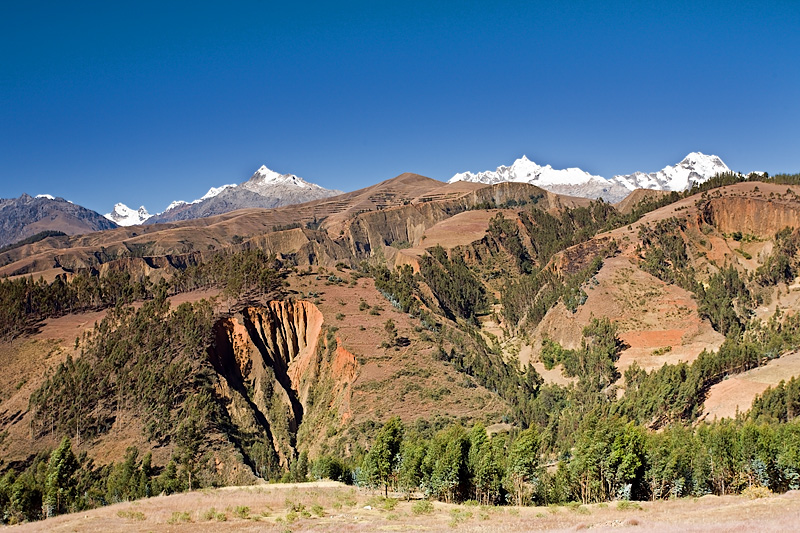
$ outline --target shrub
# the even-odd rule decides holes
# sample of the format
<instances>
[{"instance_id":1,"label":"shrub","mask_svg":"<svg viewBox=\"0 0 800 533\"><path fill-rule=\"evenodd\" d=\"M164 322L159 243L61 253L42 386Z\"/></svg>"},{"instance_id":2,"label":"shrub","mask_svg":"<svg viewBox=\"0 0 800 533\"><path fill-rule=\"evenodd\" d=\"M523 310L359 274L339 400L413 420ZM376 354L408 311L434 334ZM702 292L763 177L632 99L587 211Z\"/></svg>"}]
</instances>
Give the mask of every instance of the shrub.
<instances>
[{"instance_id":1,"label":"shrub","mask_svg":"<svg viewBox=\"0 0 800 533\"><path fill-rule=\"evenodd\" d=\"M412 513L416 515L429 514L433 513L434 509L433 503L428 500L421 500L413 504L411 509Z\"/></svg>"},{"instance_id":2,"label":"shrub","mask_svg":"<svg viewBox=\"0 0 800 533\"><path fill-rule=\"evenodd\" d=\"M145 521L145 515L140 511L120 510L117 514L120 518L125 518L140 521Z\"/></svg>"},{"instance_id":3,"label":"shrub","mask_svg":"<svg viewBox=\"0 0 800 533\"><path fill-rule=\"evenodd\" d=\"M177 511L172 513L172 515L168 521L169 524L175 524L182 523L191 522L191 516L189 512L184 511L184 512Z\"/></svg>"}]
</instances>

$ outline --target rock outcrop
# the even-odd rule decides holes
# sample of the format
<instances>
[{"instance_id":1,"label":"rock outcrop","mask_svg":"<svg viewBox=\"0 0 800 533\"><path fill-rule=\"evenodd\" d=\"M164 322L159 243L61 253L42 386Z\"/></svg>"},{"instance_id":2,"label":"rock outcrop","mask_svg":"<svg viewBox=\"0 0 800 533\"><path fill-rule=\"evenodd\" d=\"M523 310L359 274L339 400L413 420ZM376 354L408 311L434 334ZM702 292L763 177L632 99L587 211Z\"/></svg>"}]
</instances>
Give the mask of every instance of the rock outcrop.
<instances>
[{"instance_id":1,"label":"rock outcrop","mask_svg":"<svg viewBox=\"0 0 800 533\"><path fill-rule=\"evenodd\" d=\"M788 199L776 198L764 198L749 196L734 196L710 199L702 207L701 212L702 220L713 226L720 232L726 234L736 232L753 235L762 238L771 238L777 232L787 227L800 228L800 205L794 197Z\"/></svg>"},{"instance_id":2,"label":"rock outcrop","mask_svg":"<svg viewBox=\"0 0 800 533\"><path fill-rule=\"evenodd\" d=\"M226 400L228 412L233 422L244 434L262 437L271 444L278 464L287 468L296 457L298 445L298 431L307 418L314 420L333 416L341 422L349 418L349 404L350 388L357 373L357 363L354 356L339 344L333 335L323 335L323 315L315 305L306 301L274 301L262 308L246 308L232 317L220 320L215 327L215 342L209 350L210 359L219 376L219 394ZM325 416L317 416L321 411Z\"/></svg>"}]
</instances>

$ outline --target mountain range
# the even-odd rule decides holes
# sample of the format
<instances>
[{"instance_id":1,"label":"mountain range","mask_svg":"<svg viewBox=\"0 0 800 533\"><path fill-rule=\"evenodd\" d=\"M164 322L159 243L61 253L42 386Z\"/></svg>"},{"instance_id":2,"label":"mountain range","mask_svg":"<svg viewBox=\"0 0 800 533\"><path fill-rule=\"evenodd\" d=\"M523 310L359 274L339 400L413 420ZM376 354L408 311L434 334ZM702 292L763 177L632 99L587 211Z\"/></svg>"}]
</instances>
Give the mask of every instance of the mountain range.
<instances>
[{"instance_id":1,"label":"mountain range","mask_svg":"<svg viewBox=\"0 0 800 533\"><path fill-rule=\"evenodd\" d=\"M494 171L456 173L448 182L465 181L490 185L502 182L521 182L535 185L555 193L587 198L601 198L612 203L620 201L636 188L672 191L683 191L705 181L716 174L731 171L718 156L692 152L674 166L668 166L657 172L647 173L639 171L626 175L617 175L610 179L591 174L579 168L555 169L550 165L541 166L530 160L524 155L509 166L500 166ZM205 217L250 207L273 208L334 196L342 192L327 189L291 174L280 174L262 165L248 180L238 185L230 184L210 188L204 196L191 202L173 201L164 212L151 215L143 205L135 210L119 202L105 217L122 226L170 222Z\"/></svg>"},{"instance_id":2,"label":"mountain range","mask_svg":"<svg viewBox=\"0 0 800 533\"><path fill-rule=\"evenodd\" d=\"M617 175L610 179L588 173L579 168L555 169L551 165L541 166L530 160L524 155L510 166L500 166L494 171L456 173L448 182L464 181L487 184L506 182L530 183L555 193L588 198L601 198L612 203L620 201L636 188L672 191L682 191L690 189L693 185L702 183L718 173L731 171L718 156L692 152L674 166L668 166L658 172L651 173L637 172L627 175Z\"/></svg>"},{"instance_id":3,"label":"mountain range","mask_svg":"<svg viewBox=\"0 0 800 533\"><path fill-rule=\"evenodd\" d=\"M0 246L10 244L45 230L62 231L70 235L108 229L119 226L148 225L198 219L247 208L274 208L328 198L342 194L341 191L327 189L291 174L280 174L262 165L249 179L237 185L229 184L210 188L206 194L191 202L173 201L163 213L150 214L144 206L132 210L123 203L117 203L112 211L102 216L95 212L49 195L30 196L24 195L16 199L0 200L0 226L3 230ZM637 172L627 175L617 175L610 179L588 173L579 168L555 169L550 165L541 166L524 156L509 166L500 166L494 171L458 173L449 180L450 184L461 182L477 185L489 185L504 182L528 183L557 194L593 199L601 198L611 203L619 202L632 191L639 188L672 191L682 191L704 182L716 174L731 171L718 156L692 152L677 164L652 173Z\"/></svg>"},{"instance_id":4,"label":"mountain range","mask_svg":"<svg viewBox=\"0 0 800 533\"><path fill-rule=\"evenodd\" d=\"M212 188L202 197L191 202L179 200L171 203L164 212L152 215L142 205L138 210L134 210L122 203L117 203L112 211L104 216L121 226L162 223L207 217L245 208L272 208L320 199L341 194L342 191L326 189L318 185L306 181L293 174L280 174L262 165L248 180L238 185L228 184Z\"/></svg>"}]
</instances>

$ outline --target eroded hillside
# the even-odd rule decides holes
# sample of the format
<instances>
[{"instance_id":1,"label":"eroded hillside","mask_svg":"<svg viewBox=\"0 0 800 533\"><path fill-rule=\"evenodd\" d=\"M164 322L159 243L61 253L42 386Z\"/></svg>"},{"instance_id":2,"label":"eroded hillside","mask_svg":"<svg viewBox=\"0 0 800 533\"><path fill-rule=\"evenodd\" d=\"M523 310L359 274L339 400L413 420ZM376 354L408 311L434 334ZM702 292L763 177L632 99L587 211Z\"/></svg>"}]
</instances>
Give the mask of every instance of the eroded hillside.
<instances>
[{"instance_id":1,"label":"eroded hillside","mask_svg":"<svg viewBox=\"0 0 800 533\"><path fill-rule=\"evenodd\" d=\"M794 375L800 316L800 200L797 187L765 182L723 183L693 195L635 193L618 206L555 195L525 184L444 185L415 175L405 175L361 191L286 209L238 212L187 223L110 231L78 237L50 237L3 254L1 353L7 370L0 382L0 444L7 469L35 471L65 435L82 455L83 469L102 480L124 457L163 491L268 479L304 479L310 461L327 465L327 475L348 479L368 463L367 452L384 422L405 425L415 441L465 439L463 427L493 427L495 454L506 455L523 428L537 428L542 457L565 458L603 424L620 433L629 422L644 431L677 424L681 427L747 410L758 394L766 395L749 417L788 417L770 410L772 394L794 395L794 385L768 390ZM410 483L436 479L430 457ZM461 489L440 485L440 498L462 497ZM587 500L614 496L605 489L580 497ZM637 495L655 494L641 483L634 488Z\"/></svg>"}]
</instances>

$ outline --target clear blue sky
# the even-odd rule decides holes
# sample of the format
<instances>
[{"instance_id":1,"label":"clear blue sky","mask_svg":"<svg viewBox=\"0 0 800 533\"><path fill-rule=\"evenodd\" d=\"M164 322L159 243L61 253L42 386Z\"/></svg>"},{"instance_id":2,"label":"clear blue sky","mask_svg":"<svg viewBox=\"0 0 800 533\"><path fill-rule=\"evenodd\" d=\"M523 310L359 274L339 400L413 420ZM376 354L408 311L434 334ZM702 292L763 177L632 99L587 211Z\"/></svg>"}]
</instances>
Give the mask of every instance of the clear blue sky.
<instances>
[{"instance_id":1,"label":"clear blue sky","mask_svg":"<svg viewBox=\"0 0 800 533\"><path fill-rule=\"evenodd\" d=\"M118 201L160 212L171 200L198 198L212 186L245 181L261 163L334 189L354 190L409 170L444 181L459 171L493 169L524 154L536 162L561 168L573 165L602 176L660 169L693 151L718 154L735 171L800 172L800 1L763 1L430 2L185 2L29 2L5 2L0 24L0 198L48 192L105 213Z\"/></svg>"}]
</instances>

